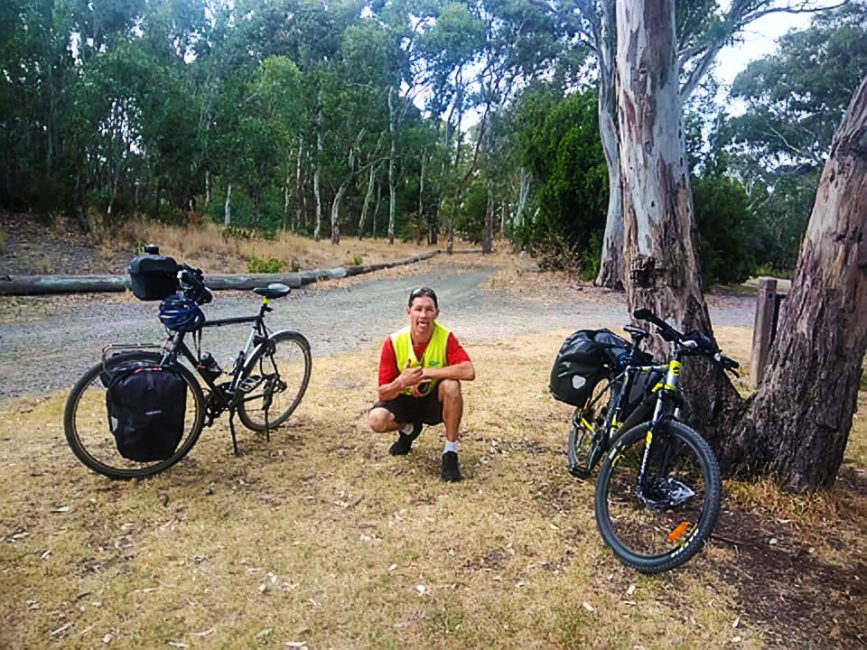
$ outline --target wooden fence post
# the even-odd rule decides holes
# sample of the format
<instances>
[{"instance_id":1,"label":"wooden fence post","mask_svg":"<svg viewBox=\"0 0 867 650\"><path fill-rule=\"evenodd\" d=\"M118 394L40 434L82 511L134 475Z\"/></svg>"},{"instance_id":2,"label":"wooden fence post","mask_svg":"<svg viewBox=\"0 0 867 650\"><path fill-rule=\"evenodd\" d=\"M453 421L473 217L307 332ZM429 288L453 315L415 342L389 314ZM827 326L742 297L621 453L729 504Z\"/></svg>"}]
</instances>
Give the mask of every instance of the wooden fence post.
<instances>
[{"instance_id":1,"label":"wooden fence post","mask_svg":"<svg viewBox=\"0 0 867 650\"><path fill-rule=\"evenodd\" d=\"M759 282L759 289L757 297L751 357L751 367L750 380L753 385L758 386L761 380L768 356L770 346L773 339L774 315L776 297L777 279L768 277L760 277Z\"/></svg>"}]
</instances>

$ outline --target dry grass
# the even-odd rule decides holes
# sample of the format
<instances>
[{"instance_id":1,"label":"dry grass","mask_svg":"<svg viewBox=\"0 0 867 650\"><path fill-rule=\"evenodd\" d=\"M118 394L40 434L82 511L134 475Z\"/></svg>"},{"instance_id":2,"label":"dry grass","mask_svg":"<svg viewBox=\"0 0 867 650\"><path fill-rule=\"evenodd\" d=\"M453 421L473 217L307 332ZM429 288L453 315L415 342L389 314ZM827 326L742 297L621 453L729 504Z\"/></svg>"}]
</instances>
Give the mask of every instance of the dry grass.
<instances>
[{"instance_id":1,"label":"dry grass","mask_svg":"<svg viewBox=\"0 0 867 650\"><path fill-rule=\"evenodd\" d=\"M553 401L545 390L551 357L568 331L484 344L466 340L480 379L465 387L467 406L461 454L465 482L448 486L438 480L443 427L427 429L408 458L389 457L391 437L370 433L364 419L375 389L377 349L315 360L312 384L296 416L268 442L241 429L242 457L233 457L225 420L206 432L190 457L168 472L147 480L119 484L94 474L78 464L64 443L61 421L64 394L7 402L0 414L0 437L7 452L0 464L0 583L0 645L7 647L173 646L178 647L285 647L292 641L316 647L756 647L788 644L748 600L758 584L780 608L787 589L762 579L763 562L750 562L739 548L717 541L680 571L649 579L623 567L600 542L593 518L593 485L575 480L565 470L564 438L570 409ZM765 482L751 485L726 483L728 501L773 529L782 543L811 550L808 559L855 576L865 554L866 498L847 483L820 497L790 497ZM853 428L844 474L864 472L867 431L863 414ZM748 356L749 330L723 327L718 333L724 349L743 362ZM812 602L830 621L837 607L823 590ZM782 573L790 588L800 568L795 562ZM758 530L738 527L737 537L758 536ZM517 272L505 265L501 280Z\"/></svg>"},{"instance_id":2,"label":"dry grass","mask_svg":"<svg viewBox=\"0 0 867 650\"><path fill-rule=\"evenodd\" d=\"M360 241L355 238L345 238L336 246L325 240L319 242L289 233L280 233L273 242L258 238L250 240L222 239L222 227L207 222L199 227L179 228L148 221L129 221L117 236L103 238L105 254L118 250L128 250L133 246L145 243L158 243L163 253L204 269L210 273L246 273L248 262L254 258L265 259L274 258L284 263L285 270L292 270L293 265L303 270L364 263L372 263L405 258L430 250L426 247L398 241L393 245L382 239Z\"/></svg>"},{"instance_id":3,"label":"dry grass","mask_svg":"<svg viewBox=\"0 0 867 650\"><path fill-rule=\"evenodd\" d=\"M472 348L481 381L467 387L468 406L461 458L466 481L454 486L438 482L441 427L426 431L409 458L392 458L385 453L391 438L369 433L363 419L374 390L376 352L317 360L311 389L292 425L278 432L270 445L254 434L242 434L243 457L232 458L225 424L208 431L187 461L150 481L113 483L80 467L64 445L60 421L64 395L15 403L0 418L0 434L9 452L2 464L2 487L7 497L0 506L0 607L5 645L90 647L109 637L120 645L282 646L289 641L305 641L312 647L652 646L663 638L679 646L723 645L736 636L747 646L760 646L763 630L734 605L734 592L712 572L713 553L704 554L683 571L659 578L643 578L621 566L600 543L592 516L592 485L576 481L565 472L562 448L567 413L545 394L542 372L561 336L557 334ZM515 386L531 387L514 399Z\"/></svg>"}]
</instances>

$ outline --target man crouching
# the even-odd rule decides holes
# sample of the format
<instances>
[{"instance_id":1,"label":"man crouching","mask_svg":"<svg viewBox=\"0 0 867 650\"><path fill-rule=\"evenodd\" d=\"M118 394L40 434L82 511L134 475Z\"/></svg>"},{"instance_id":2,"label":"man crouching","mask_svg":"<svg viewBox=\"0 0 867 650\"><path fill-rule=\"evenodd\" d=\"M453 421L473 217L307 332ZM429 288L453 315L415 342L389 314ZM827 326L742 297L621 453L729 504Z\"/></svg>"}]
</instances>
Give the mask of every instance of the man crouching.
<instances>
[{"instance_id":1,"label":"man crouching","mask_svg":"<svg viewBox=\"0 0 867 650\"><path fill-rule=\"evenodd\" d=\"M389 453L393 455L406 455L425 424L430 425L445 423L446 441L442 459L442 480L452 482L461 480L458 459L458 438L463 409L461 381L474 381L475 371L468 355L452 332L437 322L439 312L436 294L431 288L423 287L412 290L409 296L407 313L410 320L409 326L390 335L383 345L380 362L378 400L369 411L369 424L375 432L399 431L399 438L390 446Z\"/></svg>"}]
</instances>

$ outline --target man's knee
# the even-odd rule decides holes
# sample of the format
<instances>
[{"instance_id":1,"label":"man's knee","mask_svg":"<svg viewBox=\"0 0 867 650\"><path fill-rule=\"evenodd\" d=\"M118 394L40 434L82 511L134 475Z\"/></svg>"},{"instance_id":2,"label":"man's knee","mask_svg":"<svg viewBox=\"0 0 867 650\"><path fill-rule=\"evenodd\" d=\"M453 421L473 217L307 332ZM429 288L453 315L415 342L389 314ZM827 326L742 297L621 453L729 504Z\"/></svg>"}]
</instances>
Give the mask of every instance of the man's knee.
<instances>
[{"instance_id":1,"label":"man's knee","mask_svg":"<svg viewBox=\"0 0 867 650\"><path fill-rule=\"evenodd\" d=\"M372 408L368 415L369 425L373 431L380 433L389 431L393 428L394 422L394 417L392 413L386 409L382 408Z\"/></svg>"},{"instance_id":2,"label":"man's knee","mask_svg":"<svg viewBox=\"0 0 867 650\"><path fill-rule=\"evenodd\" d=\"M453 400L461 398L461 385L460 381L452 379L446 379L441 381L440 388L441 401L445 401L445 399L449 399Z\"/></svg>"}]
</instances>

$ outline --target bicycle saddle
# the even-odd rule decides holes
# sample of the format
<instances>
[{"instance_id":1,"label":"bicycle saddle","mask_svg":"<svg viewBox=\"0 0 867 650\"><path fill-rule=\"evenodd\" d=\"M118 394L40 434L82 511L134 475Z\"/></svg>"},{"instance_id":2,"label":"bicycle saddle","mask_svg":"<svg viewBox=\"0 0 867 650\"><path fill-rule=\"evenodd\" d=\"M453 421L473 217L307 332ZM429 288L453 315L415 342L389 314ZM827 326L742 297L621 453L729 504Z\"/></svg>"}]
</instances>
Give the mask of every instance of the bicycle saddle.
<instances>
[{"instance_id":1,"label":"bicycle saddle","mask_svg":"<svg viewBox=\"0 0 867 650\"><path fill-rule=\"evenodd\" d=\"M287 296L291 291L290 287L281 283L272 283L264 287L260 287L253 289L255 293L269 299L275 299Z\"/></svg>"}]
</instances>

